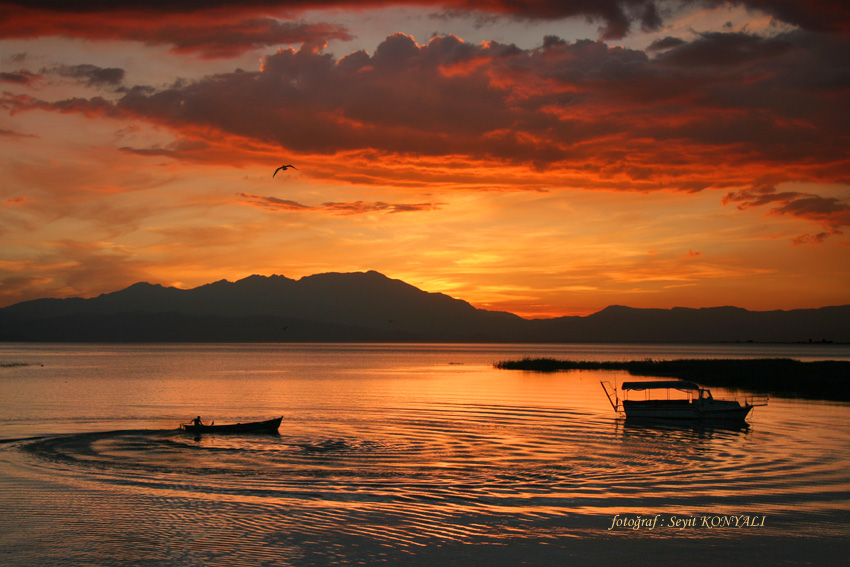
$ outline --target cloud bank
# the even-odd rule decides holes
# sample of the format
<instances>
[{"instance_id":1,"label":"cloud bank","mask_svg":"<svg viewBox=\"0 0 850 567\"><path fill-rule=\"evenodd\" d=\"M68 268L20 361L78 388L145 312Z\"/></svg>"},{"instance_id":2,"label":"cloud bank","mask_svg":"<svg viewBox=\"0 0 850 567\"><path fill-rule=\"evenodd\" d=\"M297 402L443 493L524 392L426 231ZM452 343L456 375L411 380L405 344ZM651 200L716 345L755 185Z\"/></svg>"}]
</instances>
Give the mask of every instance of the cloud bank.
<instances>
[{"instance_id":1,"label":"cloud bank","mask_svg":"<svg viewBox=\"0 0 850 567\"><path fill-rule=\"evenodd\" d=\"M571 43L549 35L538 48L526 50L495 42L472 45L454 36L439 36L422 45L401 32L387 37L372 54L361 50L337 59L313 44L264 56L260 70L230 72L161 87L120 85L122 69L80 65L51 70L87 85L115 87L115 96L46 101L29 95L4 94L2 105L12 113L40 110L143 121L171 131L177 140L167 147L125 147L125 151L194 162L239 163L267 160L271 152L303 156L352 155L352 169L341 160L314 175L357 183L432 186L448 171L455 182L468 187L571 188L634 191L667 190L693 192L711 188L732 192L724 201L751 205L767 198L757 188L791 182L850 183L850 75L845 54L850 52L850 36L796 31L765 37L742 32L701 34L691 41L665 39L655 55L585 39ZM807 200L796 198L775 210L835 228L846 224L844 202L815 213ZM504 172L510 168L526 173L508 178Z\"/></svg>"},{"instance_id":2,"label":"cloud bank","mask_svg":"<svg viewBox=\"0 0 850 567\"><path fill-rule=\"evenodd\" d=\"M12 1L1 2L4 15L3 33L6 38L29 38L53 35L84 38L88 40L128 40L169 45L177 53L194 53L205 58L232 57L250 49L293 43L320 44L331 39L346 40L352 37L344 27L328 23L310 24L296 19L305 11L325 8L350 9L380 8L404 6L429 9L446 14L471 13L524 20L562 20L568 18L582 18L600 24L600 40L621 39L637 28L646 31L663 27L663 15L683 8L737 6L764 13L781 22L807 30L850 33L850 7L841 0L432 0L395 0L388 2L373 0L249 0L238 2L231 0L186 0L164 3L133 0L117 3L104 0L85 0L71 3L58 0Z\"/></svg>"}]
</instances>

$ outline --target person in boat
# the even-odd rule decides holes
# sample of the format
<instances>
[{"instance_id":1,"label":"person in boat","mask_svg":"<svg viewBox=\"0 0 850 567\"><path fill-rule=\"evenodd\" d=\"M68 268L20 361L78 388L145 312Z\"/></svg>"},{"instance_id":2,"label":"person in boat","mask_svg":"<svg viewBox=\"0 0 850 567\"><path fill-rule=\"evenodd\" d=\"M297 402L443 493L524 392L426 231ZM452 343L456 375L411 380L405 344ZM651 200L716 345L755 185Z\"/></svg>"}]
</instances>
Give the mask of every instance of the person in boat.
<instances>
[{"instance_id":1,"label":"person in boat","mask_svg":"<svg viewBox=\"0 0 850 567\"><path fill-rule=\"evenodd\" d=\"M200 416L197 416L197 417L193 419L191 423L196 427L199 427L204 424L202 424Z\"/></svg>"}]
</instances>

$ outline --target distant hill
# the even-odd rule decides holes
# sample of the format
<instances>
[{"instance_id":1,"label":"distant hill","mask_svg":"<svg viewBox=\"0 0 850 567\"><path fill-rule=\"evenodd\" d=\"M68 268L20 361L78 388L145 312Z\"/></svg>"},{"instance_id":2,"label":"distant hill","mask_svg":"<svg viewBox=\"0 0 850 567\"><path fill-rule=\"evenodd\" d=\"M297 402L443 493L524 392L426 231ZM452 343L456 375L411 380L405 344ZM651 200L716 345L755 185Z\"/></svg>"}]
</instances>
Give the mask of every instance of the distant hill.
<instances>
[{"instance_id":1,"label":"distant hill","mask_svg":"<svg viewBox=\"0 0 850 567\"><path fill-rule=\"evenodd\" d=\"M638 309L614 305L590 316L528 320L509 313L477 309L468 303L440 293L430 293L373 271L362 273L325 273L294 280L281 276L253 276L234 282L220 281L188 290L143 283L93 298L42 299L20 303L0 310L0 341L88 342L307 342L356 341L563 342L715 342L725 341L784 342L850 342L850 306L786 311L753 312L733 307L693 309Z\"/></svg>"}]
</instances>

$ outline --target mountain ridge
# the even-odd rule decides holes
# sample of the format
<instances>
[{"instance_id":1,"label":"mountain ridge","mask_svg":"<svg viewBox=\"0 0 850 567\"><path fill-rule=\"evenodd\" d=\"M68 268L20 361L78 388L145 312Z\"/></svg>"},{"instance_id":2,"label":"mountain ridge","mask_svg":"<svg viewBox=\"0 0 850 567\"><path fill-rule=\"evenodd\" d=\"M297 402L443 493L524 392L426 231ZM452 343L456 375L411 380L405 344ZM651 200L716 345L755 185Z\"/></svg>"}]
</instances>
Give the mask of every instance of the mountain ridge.
<instances>
[{"instance_id":1,"label":"mountain ridge","mask_svg":"<svg viewBox=\"0 0 850 567\"><path fill-rule=\"evenodd\" d=\"M296 280L280 275L266 276L254 275L232 282L223 279L186 290L143 282L91 298L45 298L23 302L0 309L0 341L171 342L322 341L548 342L794 342L850 342L850 305L809 309L754 311L732 306L692 308L642 309L613 304L592 315L559 317L548 319L526 319L510 313L480 309L442 293L427 292L374 271L316 274Z\"/></svg>"}]
</instances>

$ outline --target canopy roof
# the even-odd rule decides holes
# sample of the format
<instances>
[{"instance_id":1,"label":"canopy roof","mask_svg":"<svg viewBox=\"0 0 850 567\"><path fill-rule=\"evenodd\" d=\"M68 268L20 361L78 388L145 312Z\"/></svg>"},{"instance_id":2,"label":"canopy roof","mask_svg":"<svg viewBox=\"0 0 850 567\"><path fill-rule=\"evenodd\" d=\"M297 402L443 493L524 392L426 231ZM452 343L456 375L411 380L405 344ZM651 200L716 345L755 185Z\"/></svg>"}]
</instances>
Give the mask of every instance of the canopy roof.
<instances>
[{"instance_id":1,"label":"canopy roof","mask_svg":"<svg viewBox=\"0 0 850 567\"><path fill-rule=\"evenodd\" d=\"M685 391L690 390L699 390L700 386L694 382L679 380L674 381L657 381L635 382L624 382L622 385L622 390L637 390L660 389L676 389Z\"/></svg>"}]
</instances>

